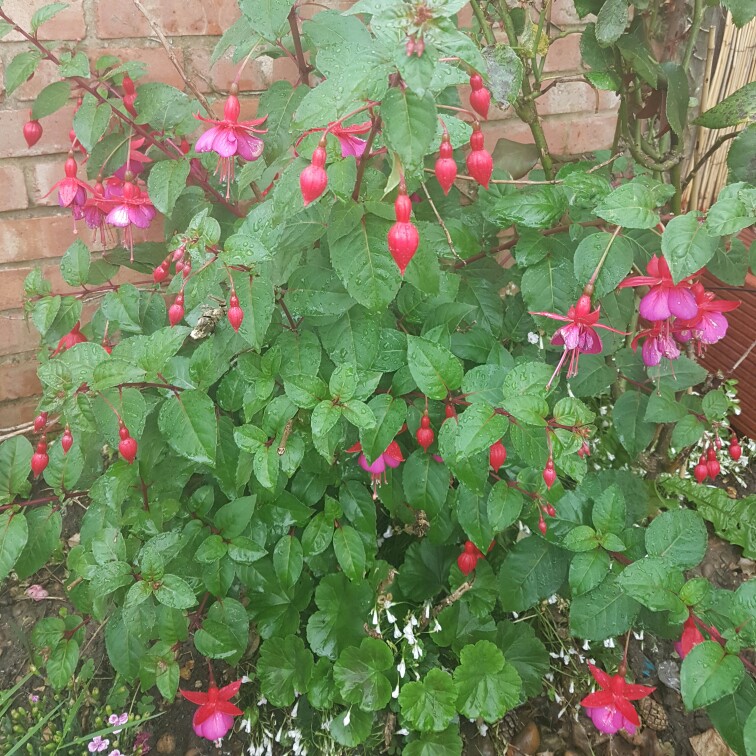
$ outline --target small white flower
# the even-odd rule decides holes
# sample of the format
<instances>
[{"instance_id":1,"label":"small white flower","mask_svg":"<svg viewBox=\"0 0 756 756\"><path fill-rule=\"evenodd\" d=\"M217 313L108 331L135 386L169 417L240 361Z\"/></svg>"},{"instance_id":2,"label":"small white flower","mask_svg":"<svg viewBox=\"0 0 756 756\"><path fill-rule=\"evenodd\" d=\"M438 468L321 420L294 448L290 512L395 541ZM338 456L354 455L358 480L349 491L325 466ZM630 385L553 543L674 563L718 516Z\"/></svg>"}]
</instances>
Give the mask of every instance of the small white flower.
<instances>
[{"instance_id":1,"label":"small white flower","mask_svg":"<svg viewBox=\"0 0 756 756\"><path fill-rule=\"evenodd\" d=\"M240 723L240 729L250 735L252 724L251 719L247 718L243 718Z\"/></svg>"},{"instance_id":2,"label":"small white flower","mask_svg":"<svg viewBox=\"0 0 756 756\"><path fill-rule=\"evenodd\" d=\"M554 692L554 699L555 703L560 704L562 703L563 699L557 692Z\"/></svg>"},{"instance_id":3,"label":"small white flower","mask_svg":"<svg viewBox=\"0 0 756 756\"><path fill-rule=\"evenodd\" d=\"M394 624L393 638L398 639L402 637L402 631L399 629L397 624Z\"/></svg>"},{"instance_id":4,"label":"small white flower","mask_svg":"<svg viewBox=\"0 0 756 756\"><path fill-rule=\"evenodd\" d=\"M439 622L438 619L434 619L434 623L431 632L435 633L440 632L442 631L442 627Z\"/></svg>"},{"instance_id":5,"label":"small white flower","mask_svg":"<svg viewBox=\"0 0 756 756\"><path fill-rule=\"evenodd\" d=\"M374 608L372 614L372 623L375 627L379 627L379 620L378 613L376 608Z\"/></svg>"},{"instance_id":6,"label":"small white flower","mask_svg":"<svg viewBox=\"0 0 756 756\"><path fill-rule=\"evenodd\" d=\"M575 686L574 681L571 681L570 684L569 689L569 693L572 694L573 694L575 690Z\"/></svg>"},{"instance_id":7,"label":"small white flower","mask_svg":"<svg viewBox=\"0 0 756 756\"><path fill-rule=\"evenodd\" d=\"M410 618L410 623L413 627L418 625L418 621L416 617L413 614Z\"/></svg>"},{"instance_id":8,"label":"small white flower","mask_svg":"<svg viewBox=\"0 0 756 756\"><path fill-rule=\"evenodd\" d=\"M297 717L297 715L299 702L299 698L295 703L291 711L290 717L295 718Z\"/></svg>"},{"instance_id":9,"label":"small white flower","mask_svg":"<svg viewBox=\"0 0 756 756\"><path fill-rule=\"evenodd\" d=\"M398 682L397 684L393 691L392 692L392 697L393 699L397 699L399 695L400 688Z\"/></svg>"},{"instance_id":10,"label":"small white flower","mask_svg":"<svg viewBox=\"0 0 756 756\"><path fill-rule=\"evenodd\" d=\"M383 539L388 539L392 537L394 533L393 529L391 525L389 525L383 535Z\"/></svg>"},{"instance_id":11,"label":"small white flower","mask_svg":"<svg viewBox=\"0 0 756 756\"><path fill-rule=\"evenodd\" d=\"M609 461L613 461L617 458L611 453L607 452L607 458Z\"/></svg>"},{"instance_id":12,"label":"small white flower","mask_svg":"<svg viewBox=\"0 0 756 756\"><path fill-rule=\"evenodd\" d=\"M343 725L344 727L348 726L351 720L351 709L349 709L345 714L343 720Z\"/></svg>"},{"instance_id":13,"label":"small white flower","mask_svg":"<svg viewBox=\"0 0 756 756\"><path fill-rule=\"evenodd\" d=\"M561 658L561 654L562 653L558 654L554 652L549 652L549 656L554 659L556 659Z\"/></svg>"},{"instance_id":14,"label":"small white flower","mask_svg":"<svg viewBox=\"0 0 756 756\"><path fill-rule=\"evenodd\" d=\"M534 345L539 343L540 339L539 335L537 333L533 332L529 332L527 335L527 339L529 343Z\"/></svg>"},{"instance_id":15,"label":"small white flower","mask_svg":"<svg viewBox=\"0 0 756 756\"><path fill-rule=\"evenodd\" d=\"M581 653L578 657L580 663L582 664L585 662L585 658Z\"/></svg>"},{"instance_id":16,"label":"small white flower","mask_svg":"<svg viewBox=\"0 0 756 756\"><path fill-rule=\"evenodd\" d=\"M389 611L388 607L386 607L386 618L389 623L396 624L397 620L393 613Z\"/></svg>"},{"instance_id":17,"label":"small white flower","mask_svg":"<svg viewBox=\"0 0 756 756\"><path fill-rule=\"evenodd\" d=\"M258 707L262 706L267 704L267 699L263 696L261 696L257 703Z\"/></svg>"},{"instance_id":18,"label":"small white flower","mask_svg":"<svg viewBox=\"0 0 756 756\"><path fill-rule=\"evenodd\" d=\"M409 734L409 731L405 728L401 728L396 731L396 734L405 737Z\"/></svg>"},{"instance_id":19,"label":"small white flower","mask_svg":"<svg viewBox=\"0 0 756 756\"><path fill-rule=\"evenodd\" d=\"M557 601L557 595L555 594L549 597L548 596L547 603L550 605L554 605Z\"/></svg>"},{"instance_id":20,"label":"small white flower","mask_svg":"<svg viewBox=\"0 0 756 756\"><path fill-rule=\"evenodd\" d=\"M420 659L423 655L423 651L419 644L417 644L412 647L412 651L413 657L416 660Z\"/></svg>"},{"instance_id":21,"label":"small white flower","mask_svg":"<svg viewBox=\"0 0 756 756\"><path fill-rule=\"evenodd\" d=\"M545 674L545 679L553 683L554 679L554 674L550 672Z\"/></svg>"},{"instance_id":22,"label":"small white flower","mask_svg":"<svg viewBox=\"0 0 756 756\"><path fill-rule=\"evenodd\" d=\"M430 619L430 603L426 602L424 609L425 615L426 620Z\"/></svg>"},{"instance_id":23,"label":"small white flower","mask_svg":"<svg viewBox=\"0 0 756 756\"><path fill-rule=\"evenodd\" d=\"M412 646L416 644L416 641L411 623L409 621L405 626L403 630L403 635L408 644Z\"/></svg>"},{"instance_id":24,"label":"small white flower","mask_svg":"<svg viewBox=\"0 0 756 756\"><path fill-rule=\"evenodd\" d=\"M584 640L582 647L583 650L590 650L590 643L588 639Z\"/></svg>"},{"instance_id":25,"label":"small white flower","mask_svg":"<svg viewBox=\"0 0 756 756\"><path fill-rule=\"evenodd\" d=\"M489 729L487 724L481 722L481 723L478 724L478 731L481 737L486 737L488 730Z\"/></svg>"},{"instance_id":26,"label":"small white flower","mask_svg":"<svg viewBox=\"0 0 756 756\"><path fill-rule=\"evenodd\" d=\"M610 638L604 640L604 647L609 648L615 648L615 643L614 639L610 637Z\"/></svg>"},{"instance_id":27,"label":"small white flower","mask_svg":"<svg viewBox=\"0 0 756 756\"><path fill-rule=\"evenodd\" d=\"M633 634L636 640L641 641L644 639L644 632L645 631L641 630L638 632L633 631Z\"/></svg>"},{"instance_id":28,"label":"small white flower","mask_svg":"<svg viewBox=\"0 0 756 756\"><path fill-rule=\"evenodd\" d=\"M251 678L249 676L245 675L243 677L242 675L241 682L244 683L242 684L251 682Z\"/></svg>"},{"instance_id":29,"label":"small white flower","mask_svg":"<svg viewBox=\"0 0 756 756\"><path fill-rule=\"evenodd\" d=\"M405 675L406 671L406 667L405 660L402 658L397 666L397 670L400 677L403 678Z\"/></svg>"},{"instance_id":30,"label":"small white flower","mask_svg":"<svg viewBox=\"0 0 756 756\"><path fill-rule=\"evenodd\" d=\"M513 611L511 613L514 619L518 619L519 615L519 613Z\"/></svg>"}]
</instances>

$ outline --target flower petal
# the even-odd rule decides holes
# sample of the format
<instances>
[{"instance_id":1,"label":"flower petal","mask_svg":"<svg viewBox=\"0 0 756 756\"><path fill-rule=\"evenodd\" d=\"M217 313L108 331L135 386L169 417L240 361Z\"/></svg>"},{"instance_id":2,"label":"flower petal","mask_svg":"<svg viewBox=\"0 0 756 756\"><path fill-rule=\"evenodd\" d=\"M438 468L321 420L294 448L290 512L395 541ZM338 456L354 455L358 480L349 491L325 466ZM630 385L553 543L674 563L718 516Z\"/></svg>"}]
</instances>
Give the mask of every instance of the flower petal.
<instances>
[{"instance_id":1,"label":"flower petal","mask_svg":"<svg viewBox=\"0 0 756 756\"><path fill-rule=\"evenodd\" d=\"M128 209L127 205L118 205L110 211L106 217L106 221L109 225L124 228L130 225L130 221Z\"/></svg>"},{"instance_id":2,"label":"flower petal","mask_svg":"<svg viewBox=\"0 0 756 756\"><path fill-rule=\"evenodd\" d=\"M668 306L672 315L684 320L695 318L698 313L698 306L696 302L695 297L689 289L681 286L677 286L669 289L668 300Z\"/></svg>"},{"instance_id":3,"label":"flower petal","mask_svg":"<svg viewBox=\"0 0 756 756\"><path fill-rule=\"evenodd\" d=\"M239 156L248 161L252 161L256 160L262 155L264 148L264 142L256 137L241 133L237 133L237 152Z\"/></svg>"},{"instance_id":4,"label":"flower petal","mask_svg":"<svg viewBox=\"0 0 756 756\"><path fill-rule=\"evenodd\" d=\"M647 320L652 321L666 320L671 314L669 303L669 290L661 286L654 286L641 300L639 310L640 315Z\"/></svg>"},{"instance_id":5,"label":"flower petal","mask_svg":"<svg viewBox=\"0 0 756 756\"><path fill-rule=\"evenodd\" d=\"M718 312L708 312L703 314L701 321L696 330L700 341L706 344L713 344L724 338L728 328L728 322L724 315Z\"/></svg>"},{"instance_id":6,"label":"flower petal","mask_svg":"<svg viewBox=\"0 0 756 756\"><path fill-rule=\"evenodd\" d=\"M213 143L213 150L222 157L231 157L236 154L238 142L233 129L219 127Z\"/></svg>"},{"instance_id":7,"label":"flower petal","mask_svg":"<svg viewBox=\"0 0 756 756\"><path fill-rule=\"evenodd\" d=\"M202 134L197 141L195 147L195 151L199 153L212 151L213 147L213 143L220 129L216 126L209 129Z\"/></svg>"}]
</instances>

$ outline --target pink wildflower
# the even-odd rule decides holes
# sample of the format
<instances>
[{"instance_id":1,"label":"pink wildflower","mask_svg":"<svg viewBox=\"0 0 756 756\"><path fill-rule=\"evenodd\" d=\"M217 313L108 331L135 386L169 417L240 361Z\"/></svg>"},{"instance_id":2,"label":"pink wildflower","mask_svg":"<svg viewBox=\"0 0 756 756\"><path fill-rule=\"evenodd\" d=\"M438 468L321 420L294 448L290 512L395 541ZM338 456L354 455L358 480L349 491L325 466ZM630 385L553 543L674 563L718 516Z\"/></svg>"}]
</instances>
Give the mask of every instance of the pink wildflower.
<instances>
[{"instance_id":1,"label":"pink wildflower","mask_svg":"<svg viewBox=\"0 0 756 756\"><path fill-rule=\"evenodd\" d=\"M220 689L211 683L207 693L180 690L182 696L199 707L195 712L192 723L195 734L199 737L214 741L224 737L233 726L233 718L242 714L242 710L230 702L230 699L238 693L243 680L238 680Z\"/></svg>"},{"instance_id":2,"label":"pink wildflower","mask_svg":"<svg viewBox=\"0 0 756 756\"><path fill-rule=\"evenodd\" d=\"M262 154L264 147L263 141L252 134L257 133L265 133L265 130L255 128L266 120L267 116L249 121L239 121L240 105L237 95L238 87L233 83L224 107L224 120L207 119L197 114L195 117L204 122L214 124L198 140L195 146L195 152L216 152L219 156L220 181L227 184L227 196L230 189L230 184L234 177L234 162L237 155L247 161L257 160Z\"/></svg>"},{"instance_id":3,"label":"pink wildflower","mask_svg":"<svg viewBox=\"0 0 756 756\"><path fill-rule=\"evenodd\" d=\"M642 699L654 692L655 688L627 683L622 675L611 675L589 663L588 666L591 674L599 685L600 690L590 694L579 703L586 708L586 712L598 730L605 734L613 734L623 729L631 735L635 733L636 728L640 723L639 716L630 701Z\"/></svg>"},{"instance_id":4,"label":"pink wildflower","mask_svg":"<svg viewBox=\"0 0 756 756\"><path fill-rule=\"evenodd\" d=\"M637 276L629 277L620 283L618 288L641 286L651 286L650 290L640 301L639 312L642 317L649 321L663 321L673 316L683 319L695 319L698 309L695 296L690 290L690 282L692 277L687 277L677 284L674 283L668 264L663 257L652 256L647 266L647 276Z\"/></svg>"},{"instance_id":5,"label":"pink wildflower","mask_svg":"<svg viewBox=\"0 0 756 756\"><path fill-rule=\"evenodd\" d=\"M680 351L673 337L673 332L668 321L655 321L650 328L639 331L634 338L631 345L633 350L637 349L638 342L643 338L642 351L642 357L644 364L648 367L659 365L662 359L676 360L680 355Z\"/></svg>"},{"instance_id":6,"label":"pink wildflower","mask_svg":"<svg viewBox=\"0 0 756 756\"><path fill-rule=\"evenodd\" d=\"M113 714L109 716L108 723L113 726L113 725L122 726L128 722L129 716L127 712L125 712L119 715L117 714ZM122 729L114 729L114 734L118 734Z\"/></svg>"},{"instance_id":7,"label":"pink wildflower","mask_svg":"<svg viewBox=\"0 0 756 756\"><path fill-rule=\"evenodd\" d=\"M569 355L570 359L567 374L567 378L577 375L579 357L581 353L592 354L599 354L602 349L602 342L595 328L602 328L617 333L623 333L608 326L598 323L600 312L600 306L591 312L591 298L586 294L582 294L574 306L570 307L566 316L548 312L530 312L531 315L537 315L568 323L558 329L550 341L552 345L564 345L564 352L552 376L547 384L549 388Z\"/></svg>"},{"instance_id":8,"label":"pink wildflower","mask_svg":"<svg viewBox=\"0 0 756 756\"><path fill-rule=\"evenodd\" d=\"M364 123L347 126L343 126L339 124L328 127L327 132L336 137L341 147L342 157L344 158L352 156L358 159L361 158L366 147L366 140L358 138L355 134L364 134L369 132L373 124L369 121Z\"/></svg>"},{"instance_id":9,"label":"pink wildflower","mask_svg":"<svg viewBox=\"0 0 756 756\"><path fill-rule=\"evenodd\" d=\"M42 585L34 584L28 587L25 592L28 597L35 601L39 601L43 600L49 596L49 594L46 589L41 586Z\"/></svg>"},{"instance_id":10,"label":"pink wildflower","mask_svg":"<svg viewBox=\"0 0 756 756\"><path fill-rule=\"evenodd\" d=\"M90 753L96 753L101 752L107 750L110 743L109 740L98 735L91 740L88 745L88 749Z\"/></svg>"}]
</instances>

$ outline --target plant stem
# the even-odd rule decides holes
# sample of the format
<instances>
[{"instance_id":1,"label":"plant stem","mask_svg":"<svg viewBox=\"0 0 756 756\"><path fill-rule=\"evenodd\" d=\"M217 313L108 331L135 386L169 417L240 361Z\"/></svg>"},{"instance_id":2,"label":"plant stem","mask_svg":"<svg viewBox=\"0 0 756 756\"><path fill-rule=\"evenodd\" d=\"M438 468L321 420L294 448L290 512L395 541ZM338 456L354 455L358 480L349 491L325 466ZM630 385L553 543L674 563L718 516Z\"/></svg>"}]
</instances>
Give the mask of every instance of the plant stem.
<instances>
[{"instance_id":1,"label":"plant stem","mask_svg":"<svg viewBox=\"0 0 756 756\"><path fill-rule=\"evenodd\" d=\"M487 44L491 46L495 44L496 41L492 30L482 10L478 0L470 0L470 4L478 22Z\"/></svg>"},{"instance_id":2,"label":"plant stem","mask_svg":"<svg viewBox=\"0 0 756 756\"><path fill-rule=\"evenodd\" d=\"M368 135L363 153L358 164L354 190L353 189L352 198L355 202L359 200L359 196L361 185L370 155L370 151L374 140L380 127L381 121L381 117L374 115L372 119L372 127Z\"/></svg>"},{"instance_id":3,"label":"plant stem","mask_svg":"<svg viewBox=\"0 0 756 756\"><path fill-rule=\"evenodd\" d=\"M687 71L689 67L690 63L697 39L703 20L705 10L703 0L694 0L693 14L691 27L689 31L686 46L681 63L682 67Z\"/></svg>"},{"instance_id":4,"label":"plant stem","mask_svg":"<svg viewBox=\"0 0 756 756\"><path fill-rule=\"evenodd\" d=\"M621 226L617 226L610 239L588 283L588 286L593 287L598 276L606 260L613 243L621 230Z\"/></svg>"},{"instance_id":5,"label":"plant stem","mask_svg":"<svg viewBox=\"0 0 756 756\"><path fill-rule=\"evenodd\" d=\"M291 29L292 37L296 55L296 59L300 74L301 81L307 86L310 86L309 77L310 69L305 60L298 24L298 20L296 12L296 5L294 5L289 13L288 18L289 24Z\"/></svg>"}]
</instances>

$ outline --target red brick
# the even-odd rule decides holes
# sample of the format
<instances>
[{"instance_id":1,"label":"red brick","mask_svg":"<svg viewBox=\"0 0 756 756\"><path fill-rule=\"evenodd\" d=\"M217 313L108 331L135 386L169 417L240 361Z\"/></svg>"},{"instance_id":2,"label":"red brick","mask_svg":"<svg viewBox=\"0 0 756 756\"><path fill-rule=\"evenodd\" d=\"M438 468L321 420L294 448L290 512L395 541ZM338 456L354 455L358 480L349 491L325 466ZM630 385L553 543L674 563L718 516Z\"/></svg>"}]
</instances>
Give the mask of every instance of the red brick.
<instances>
[{"instance_id":1,"label":"red brick","mask_svg":"<svg viewBox=\"0 0 756 756\"><path fill-rule=\"evenodd\" d=\"M264 66L268 79L268 83L270 84L276 81L285 80L295 85L299 77L299 72L296 63L287 57L276 58L278 59L262 58L259 59Z\"/></svg>"},{"instance_id":2,"label":"red brick","mask_svg":"<svg viewBox=\"0 0 756 756\"><path fill-rule=\"evenodd\" d=\"M4 312L0 314L0 356L22 353L37 348L39 341L39 334L31 323L27 323L21 310L13 313Z\"/></svg>"},{"instance_id":3,"label":"red brick","mask_svg":"<svg viewBox=\"0 0 756 756\"><path fill-rule=\"evenodd\" d=\"M584 24L594 20L596 16L590 15L581 20L575 9L574 0L554 0L552 7L551 20L555 25L559 26Z\"/></svg>"},{"instance_id":4,"label":"red brick","mask_svg":"<svg viewBox=\"0 0 756 756\"><path fill-rule=\"evenodd\" d=\"M536 100L538 112L542 115L548 115L564 113L577 113L581 112L590 113L613 108L617 106L619 101L615 93L595 90L585 82L571 81L557 84Z\"/></svg>"},{"instance_id":5,"label":"red brick","mask_svg":"<svg viewBox=\"0 0 756 756\"><path fill-rule=\"evenodd\" d=\"M83 0L69 0L68 7L38 29L38 38L44 40L76 40L83 39L87 34L83 8ZM6 0L3 5L3 10L9 17L26 31L30 31L30 21L33 14L37 9L49 4L49 0ZM4 41L22 41L23 37L15 32L5 36Z\"/></svg>"},{"instance_id":6,"label":"red brick","mask_svg":"<svg viewBox=\"0 0 756 756\"><path fill-rule=\"evenodd\" d=\"M73 115L73 103L41 121L43 128L43 136L33 148L28 148L23 136L23 125L27 122L29 115L29 109L0 111L0 158L23 156L31 156L67 152L70 146L69 134L71 127Z\"/></svg>"},{"instance_id":7,"label":"red brick","mask_svg":"<svg viewBox=\"0 0 756 756\"><path fill-rule=\"evenodd\" d=\"M572 116L555 116L543 118L543 128L550 149L553 154L562 156L579 154L608 148L611 146L615 131L617 116L616 112L603 112L593 115L588 115L581 113L578 117Z\"/></svg>"},{"instance_id":8,"label":"red brick","mask_svg":"<svg viewBox=\"0 0 756 756\"><path fill-rule=\"evenodd\" d=\"M0 402L21 399L35 396L41 392L41 386L36 373L38 365L36 359L11 358L10 360L0 363Z\"/></svg>"},{"instance_id":9,"label":"red brick","mask_svg":"<svg viewBox=\"0 0 756 756\"><path fill-rule=\"evenodd\" d=\"M574 71L581 70L582 66L580 50L580 34L569 34L568 36L552 40L546 58L543 72L568 71Z\"/></svg>"},{"instance_id":10,"label":"red brick","mask_svg":"<svg viewBox=\"0 0 756 756\"><path fill-rule=\"evenodd\" d=\"M123 62L136 61L144 63L146 67L146 75L140 82L151 82L158 81L179 88L183 89L184 85L182 78L171 62L164 48L158 42L144 41L151 46L138 48L132 46L122 47L110 46L88 51L88 56L93 66L99 57L106 55L112 55L120 58ZM184 51L175 44L173 48L176 57L180 64L184 65Z\"/></svg>"},{"instance_id":11,"label":"red brick","mask_svg":"<svg viewBox=\"0 0 756 756\"><path fill-rule=\"evenodd\" d=\"M221 35L239 16L238 4L233 0L195 0L191 3L184 0L144 0L143 4L152 18L167 36L188 36ZM102 39L137 37L152 37L153 33L146 19L133 4L126 2L117 3L105 2L95 3L97 36Z\"/></svg>"},{"instance_id":12,"label":"red brick","mask_svg":"<svg viewBox=\"0 0 756 756\"><path fill-rule=\"evenodd\" d=\"M17 210L28 207L28 200L26 194L26 189L23 172L19 166L5 163L0 163L0 185L3 189L0 193L0 211Z\"/></svg>"},{"instance_id":13,"label":"red brick","mask_svg":"<svg viewBox=\"0 0 756 756\"><path fill-rule=\"evenodd\" d=\"M34 418L36 414L37 399L25 399L17 401L0 403L0 428L8 428L17 426L30 421Z\"/></svg>"},{"instance_id":14,"label":"red brick","mask_svg":"<svg viewBox=\"0 0 756 756\"><path fill-rule=\"evenodd\" d=\"M17 100L26 101L35 100L38 95L43 88L52 83L60 80L59 70L57 66L49 61L41 61L37 69L31 79L27 81L13 93L12 97Z\"/></svg>"},{"instance_id":15,"label":"red brick","mask_svg":"<svg viewBox=\"0 0 756 756\"><path fill-rule=\"evenodd\" d=\"M188 74L202 92L214 91L221 93L225 93L235 78L241 63L234 63L230 58L225 56L220 59L211 68L210 59L215 44L214 40L204 41L191 44L191 57L187 56L190 63ZM268 57L261 59L250 59L245 66L238 84L241 91L260 91L266 88L268 80L265 71L271 68Z\"/></svg>"}]
</instances>

